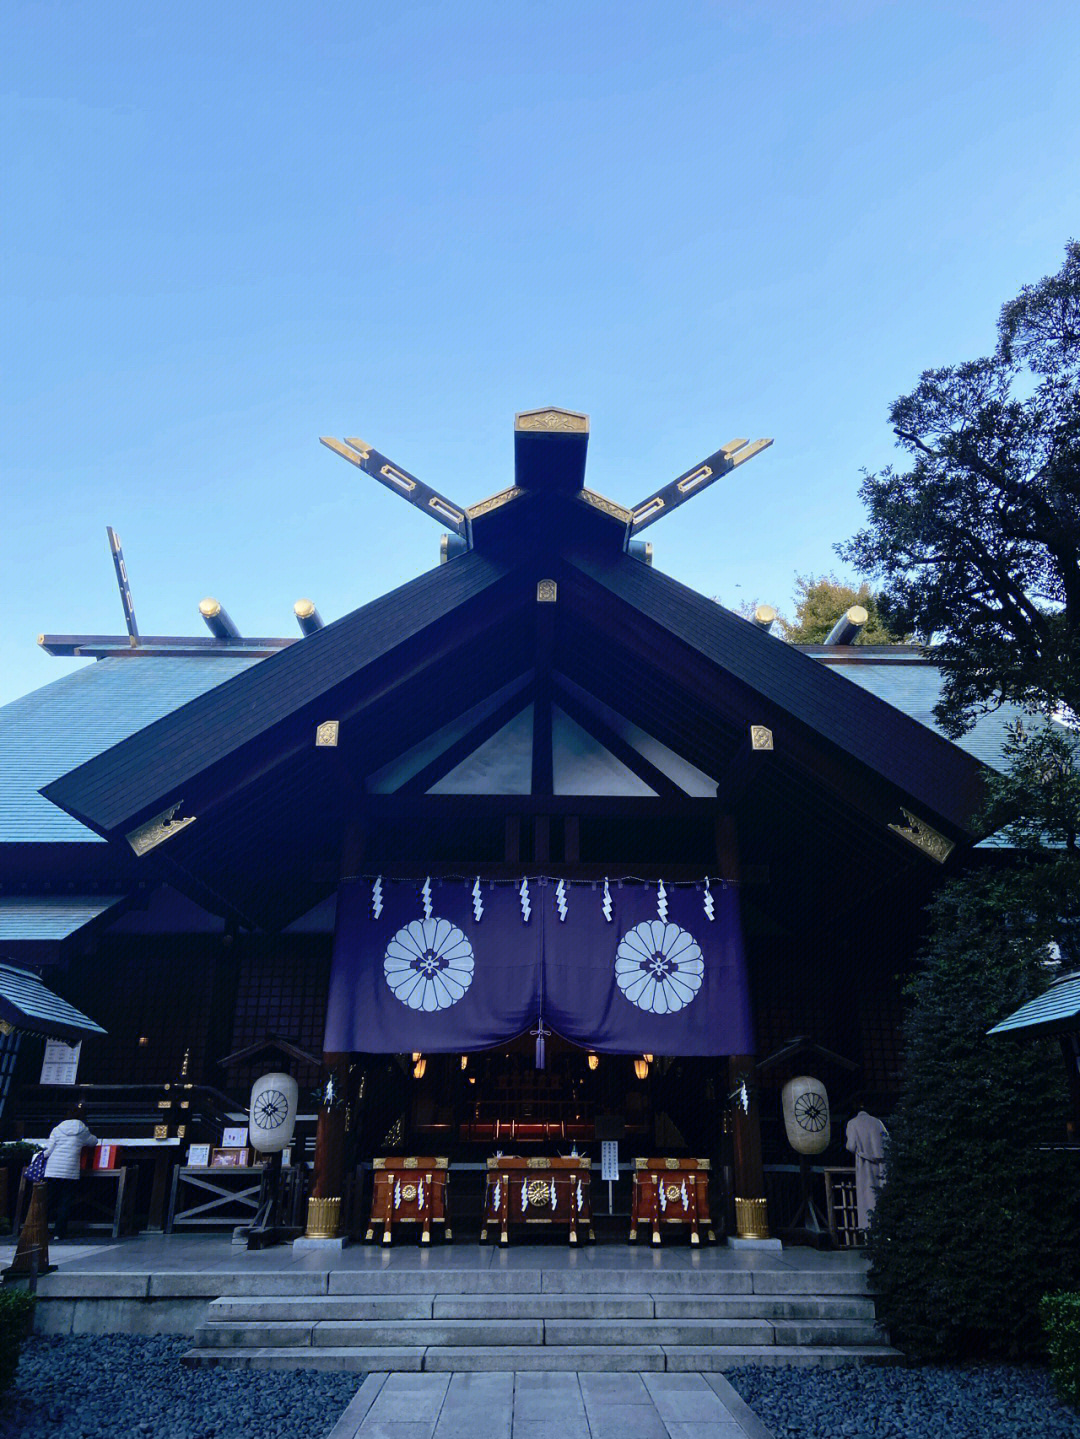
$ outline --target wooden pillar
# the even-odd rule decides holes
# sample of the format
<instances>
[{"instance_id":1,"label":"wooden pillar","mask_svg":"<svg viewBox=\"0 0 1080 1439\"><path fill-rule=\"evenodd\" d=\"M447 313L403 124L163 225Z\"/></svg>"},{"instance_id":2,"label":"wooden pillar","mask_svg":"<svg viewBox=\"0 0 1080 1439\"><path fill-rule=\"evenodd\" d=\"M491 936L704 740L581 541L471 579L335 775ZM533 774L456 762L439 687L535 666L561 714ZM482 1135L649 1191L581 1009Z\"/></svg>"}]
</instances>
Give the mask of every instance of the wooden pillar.
<instances>
[{"instance_id":1,"label":"wooden pillar","mask_svg":"<svg viewBox=\"0 0 1080 1439\"><path fill-rule=\"evenodd\" d=\"M337 1239L341 1233L345 1164L350 1054L324 1051L321 1099L317 1122L312 1191L308 1203L306 1238ZM348 826L343 843L340 874L343 879L356 876L362 867L364 851L364 832L362 823L358 820Z\"/></svg>"},{"instance_id":2,"label":"wooden pillar","mask_svg":"<svg viewBox=\"0 0 1080 1439\"><path fill-rule=\"evenodd\" d=\"M337 1238L341 1231L341 1216L345 1171L346 1092L348 1083L349 1055L340 1053L323 1053L323 1101L320 1105L317 1123L312 1193L309 1199L306 1238Z\"/></svg>"},{"instance_id":3,"label":"wooden pillar","mask_svg":"<svg viewBox=\"0 0 1080 1439\"><path fill-rule=\"evenodd\" d=\"M769 1238L756 1075L756 1061L753 1055L742 1054L728 1056L728 1093L731 1097L734 1185L734 1201L737 1239L760 1240ZM721 877L737 883L741 877L737 831L734 816L728 812L720 812L717 817L716 848Z\"/></svg>"}]
</instances>

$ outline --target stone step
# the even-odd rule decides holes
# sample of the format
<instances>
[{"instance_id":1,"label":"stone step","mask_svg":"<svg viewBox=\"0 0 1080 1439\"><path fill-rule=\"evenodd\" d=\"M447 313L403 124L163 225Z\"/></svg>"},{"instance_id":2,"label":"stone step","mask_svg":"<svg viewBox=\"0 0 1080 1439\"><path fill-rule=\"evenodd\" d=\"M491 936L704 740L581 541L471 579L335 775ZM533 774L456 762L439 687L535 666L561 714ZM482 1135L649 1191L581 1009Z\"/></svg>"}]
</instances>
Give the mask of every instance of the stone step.
<instances>
[{"instance_id":1,"label":"stone step","mask_svg":"<svg viewBox=\"0 0 1080 1439\"><path fill-rule=\"evenodd\" d=\"M235 1297L219 1298L210 1304L205 1317L208 1322L260 1321L265 1322L351 1320L516 1319L637 1319L670 1318L729 1320L748 1319L791 1319L874 1320L874 1303L868 1296L739 1296L703 1295L681 1298L610 1294L464 1295L446 1293L433 1295L391 1296Z\"/></svg>"},{"instance_id":2,"label":"stone step","mask_svg":"<svg viewBox=\"0 0 1080 1439\"><path fill-rule=\"evenodd\" d=\"M204 1322L195 1332L195 1344L207 1348L319 1347L340 1348L408 1347L409 1343L422 1343L426 1348L542 1345L558 1347L643 1346L874 1346L882 1337L874 1324L864 1320L820 1320L606 1319L512 1319L493 1322L487 1319L319 1321L270 1321Z\"/></svg>"},{"instance_id":3,"label":"stone step","mask_svg":"<svg viewBox=\"0 0 1080 1439\"><path fill-rule=\"evenodd\" d=\"M580 1347L491 1345L471 1347L448 1346L430 1349L421 1346L365 1348L308 1348L281 1347L239 1348L195 1348L182 1357L186 1364L272 1369L304 1368L356 1372L450 1371L463 1372L549 1371L610 1372L717 1371L748 1364L835 1367L854 1363L887 1364L901 1362L900 1352L883 1345L851 1349L834 1346L668 1346Z\"/></svg>"},{"instance_id":4,"label":"stone step","mask_svg":"<svg viewBox=\"0 0 1080 1439\"><path fill-rule=\"evenodd\" d=\"M434 1295L375 1296L320 1296L308 1298L285 1298L273 1296L218 1298L207 1307L205 1318L207 1322L276 1321L370 1320L426 1320L432 1318ZM507 1298L500 1296L472 1296L480 1305L507 1302ZM542 1296L532 1296L523 1302L535 1304Z\"/></svg>"},{"instance_id":5,"label":"stone step","mask_svg":"<svg viewBox=\"0 0 1080 1439\"><path fill-rule=\"evenodd\" d=\"M315 1347L342 1348L405 1347L419 1342L426 1346L454 1345L472 1347L510 1343L520 1346L544 1343L544 1323L540 1320L510 1320L494 1324L484 1320L428 1320L420 1321L326 1321L314 1323L307 1321L279 1322L270 1321L208 1322L200 1324L193 1339L198 1347L231 1349L273 1347Z\"/></svg>"},{"instance_id":6,"label":"stone step","mask_svg":"<svg viewBox=\"0 0 1080 1439\"><path fill-rule=\"evenodd\" d=\"M771 1321L757 1320L668 1319L649 1321L604 1321L552 1320L544 1322L544 1343L552 1346L658 1344L666 1347L689 1345L730 1347L763 1345L856 1346L873 1345L881 1342L881 1334L871 1322L856 1320L833 1320Z\"/></svg>"}]
</instances>

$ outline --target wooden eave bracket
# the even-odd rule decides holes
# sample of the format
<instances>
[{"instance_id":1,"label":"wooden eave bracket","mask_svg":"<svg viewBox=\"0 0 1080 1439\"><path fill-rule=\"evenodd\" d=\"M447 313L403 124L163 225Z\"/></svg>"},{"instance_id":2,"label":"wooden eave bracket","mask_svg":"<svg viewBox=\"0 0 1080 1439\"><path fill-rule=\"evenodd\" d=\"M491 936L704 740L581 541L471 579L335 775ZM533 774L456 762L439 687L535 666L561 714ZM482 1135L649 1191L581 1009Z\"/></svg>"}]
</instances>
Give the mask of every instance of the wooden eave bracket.
<instances>
[{"instance_id":1,"label":"wooden eave bracket","mask_svg":"<svg viewBox=\"0 0 1080 1439\"><path fill-rule=\"evenodd\" d=\"M888 828L933 860L940 864L944 864L955 847L955 843L905 807L900 807L905 820L905 824L889 823Z\"/></svg>"},{"instance_id":2,"label":"wooden eave bracket","mask_svg":"<svg viewBox=\"0 0 1080 1439\"><path fill-rule=\"evenodd\" d=\"M125 834L125 838L136 855L140 857L195 822L196 816L190 816L177 820L173 817L184 801L177 802L147 821Z\"/></svg>"}]
</instances>

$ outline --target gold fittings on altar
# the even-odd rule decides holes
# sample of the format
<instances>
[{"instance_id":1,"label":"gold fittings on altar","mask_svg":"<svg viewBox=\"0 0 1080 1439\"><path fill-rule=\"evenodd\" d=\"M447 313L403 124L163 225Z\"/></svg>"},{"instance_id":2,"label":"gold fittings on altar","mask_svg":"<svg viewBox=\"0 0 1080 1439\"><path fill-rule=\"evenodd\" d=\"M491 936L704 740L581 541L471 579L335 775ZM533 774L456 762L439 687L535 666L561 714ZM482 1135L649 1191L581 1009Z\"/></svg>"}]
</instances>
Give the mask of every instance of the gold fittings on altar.
<instances>
[{"instance_id":1,"label":"gold fittings on altar","mask_svg":"<svg viewBox=\"0 0 1080 1439\"><path fill-rule=\"evenodd\" d=\"M765 1198L743 1198L735 1197L735 1204L737 1237L743 1239L765 1239L770 1238L767 1215L767 1202Z\"/></svg>"},{"instance_id":2,"label":"gold fittings on altar","mask_svg":"<svg viewBox=\"0 0 1080 1439\"><path fill-rule=\"evenodd\" d=\"M310 1239L330 1239L339 1237L341 1201L340 1197L326 1198L310 1197L308 1201L308 1214L306 1232L306 1237Z\"/></svg>"}]
</instances>

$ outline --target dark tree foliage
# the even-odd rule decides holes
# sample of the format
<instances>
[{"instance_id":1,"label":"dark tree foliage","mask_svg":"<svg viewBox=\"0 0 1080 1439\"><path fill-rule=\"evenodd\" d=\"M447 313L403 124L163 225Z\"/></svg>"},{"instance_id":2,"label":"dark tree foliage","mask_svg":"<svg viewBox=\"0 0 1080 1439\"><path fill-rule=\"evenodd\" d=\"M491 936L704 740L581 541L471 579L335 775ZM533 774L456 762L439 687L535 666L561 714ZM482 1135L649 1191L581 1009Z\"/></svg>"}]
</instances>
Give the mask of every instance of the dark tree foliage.
<instances>
[{"instance_id":1,"label":"dark tree foliage","mask_svg":"<svg viewBox=\"0 0 1080 1439\"><path fill-rule=\"evenodd\" d=\"M987 1037L987 1029L1046 987L1048 944L1057 931L1043 876L1035 873L1023 907L1018 908L1018 873L981 871L946 884L931 905L931 933L908 991L904 1090L890 1123L889 1170L869 1234L873 1284L880 1292L879 1314L897 1345L914 1358L1034 1357L1042 1351L1037 1307L1044 1292L1080 1285L1080 1196L1074 1156L1044 1144L1062 1139L1067 1106L1064 1066L1056 1042Z\"/></svg>"},{"instance_id":2,"label":"dark tree foliage","mask_svg":"<svg viewBox=\"0 0 1080 1439\"><path fill-rule=\"evenodd\" d=\"M1000 312L998 346L991 356L925 372L915 390L894 403L889 416L912 467L902 472L891 466L865 477L861 490L870 523L837 551L846 562L884 582L878 601L882 620L896 633L912 632L923 642L934 640L945 680L937 717L951 735L963 733L979 712L1008 699L1049 712L1064 705L1080 716L1080 244L1069 242L1061 271L1021 290Z\"/></svg>"}]
</instances>

